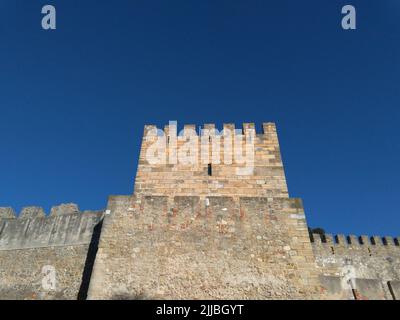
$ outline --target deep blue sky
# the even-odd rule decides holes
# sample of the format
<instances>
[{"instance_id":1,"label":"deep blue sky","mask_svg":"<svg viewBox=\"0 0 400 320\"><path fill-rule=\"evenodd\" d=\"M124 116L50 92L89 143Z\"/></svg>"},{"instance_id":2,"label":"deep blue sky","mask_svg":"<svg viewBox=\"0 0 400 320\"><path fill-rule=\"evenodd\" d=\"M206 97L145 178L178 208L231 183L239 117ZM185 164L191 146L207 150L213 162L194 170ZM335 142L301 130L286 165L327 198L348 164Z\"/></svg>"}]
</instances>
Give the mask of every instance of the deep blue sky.
<instances>
[{"instance_id":1,"label":"deep blue sky","mask_svg":"<svg viewBox=\"0 0 400 320\"><path fill-rule=\"evenodd\" d=\"M64 202L77 202L82 209L99 209L105 207L108 195L132 193L140 143L144 124L164 125L170 120L193 124L233 122L238 126L245 122L256 122L259 128L264 120L277 122L290 195L303 198L309 225L322 227L333 233L399 235L400 138L400 2L396 0L235 1L181 0L177 1L131 0L98 1L80 0L1 0L0 5L0 206L11 206L19 210L22 206L39 205L48 210L52 205ZM41 30L41 6L52 3L57 8L57 31ZM357 31L344 31L341 27L341 6L352 3L357 9Z\"/></svg>"}]
</instances>

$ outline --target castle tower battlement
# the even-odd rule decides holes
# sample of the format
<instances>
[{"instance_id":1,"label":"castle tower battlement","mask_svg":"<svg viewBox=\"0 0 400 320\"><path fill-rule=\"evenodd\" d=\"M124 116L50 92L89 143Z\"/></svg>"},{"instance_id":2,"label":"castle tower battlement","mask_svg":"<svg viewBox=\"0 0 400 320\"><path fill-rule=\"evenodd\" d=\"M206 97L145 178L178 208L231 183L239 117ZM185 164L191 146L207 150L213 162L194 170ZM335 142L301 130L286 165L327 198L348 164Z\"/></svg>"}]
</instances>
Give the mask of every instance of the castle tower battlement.
<instances>
[{"instance_id":1,"label":"castle tower battlement","mask_svg":"<svg viewBox=\"0 0 400 320\"><path fill-rule=\"evenodd\" d=\"M251 299L316 298L319 292L318 275L307 229L307 225L301 199L289 199L275 124L263 123L263 133L256 133L254 123L245 123L241 130L236 131L233 124L225 124L219 133L213 124L206 124L197 132L194 125L185 125L178 136L176 122L161 130L152 125L145 127L133 197L111 197L107 208L112 213L105 217L88 297L92 299L106 299L116 297L162 299Z\"/></svg>"},{"instance_id":2,"label":"castle tower battlement","mask_svg":"<svg viewBox=\"0 0 400 320\"><path fill-rule=\"evenodd\" d=\"M171 123L162 130L150 125L145 127L135 184L135 195L187 195L203 197L210 194L224 196L247 196L288 197L288 193L275 124L271 123L264 123L262 133L256 133L254 123L244 123L242 129L235 129L235 124L226 124L218 131L214 124L206 124L197 131L195 125L185 125L178 135L176 123Z\"/></svg>"}]
</instances>

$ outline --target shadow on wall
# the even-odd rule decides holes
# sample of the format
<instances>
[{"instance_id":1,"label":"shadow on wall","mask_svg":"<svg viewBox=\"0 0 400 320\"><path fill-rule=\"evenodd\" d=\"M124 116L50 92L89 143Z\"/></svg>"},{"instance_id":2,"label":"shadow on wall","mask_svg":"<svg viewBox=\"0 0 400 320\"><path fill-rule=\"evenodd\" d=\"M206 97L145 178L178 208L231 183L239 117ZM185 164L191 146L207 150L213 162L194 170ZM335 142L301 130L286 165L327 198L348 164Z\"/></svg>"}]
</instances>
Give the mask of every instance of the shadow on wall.
<instances>
[{"instance_id":1,"label":"shadow on wall","mask_svg":"<svg viewBox=\"0 0 400 320\"><path fill-rule=\"evenodd\" d=\"M319 234L323 239L325 236L325 231L324 229L319 227L315 228L312 228L308 227L309 237L310 235L310 239L311 241L315 240L313 238L313 234Z\"/></svg>"},{"instance_id":2,"label":"shadow on wall","mask_svg":"<svg viewBox=\"0 0 400 320\"><path fill-rule=\"evenodd\" d=\"M89 243L88 253L86 259L82 277L82 280L78 295L78 300L86 300L94 264L97 252L102 228L103 220L102 220L94 227L90 245Z\"/></svg>"}]
</instances>

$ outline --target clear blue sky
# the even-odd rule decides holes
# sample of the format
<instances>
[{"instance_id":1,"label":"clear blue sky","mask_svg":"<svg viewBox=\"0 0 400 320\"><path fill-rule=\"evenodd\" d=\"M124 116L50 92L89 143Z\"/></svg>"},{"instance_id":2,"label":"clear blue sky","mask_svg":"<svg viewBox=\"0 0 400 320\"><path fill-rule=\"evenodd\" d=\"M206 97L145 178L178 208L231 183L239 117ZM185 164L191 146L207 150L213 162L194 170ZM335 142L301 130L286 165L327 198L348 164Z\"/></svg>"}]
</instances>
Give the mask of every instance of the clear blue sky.
<instances>
[{"instance_id":1,"label":"clear blue sky","mask_svg":"<svg viewBox=\"0 0 400 320\"><path fill-rule=\"evenodd\" d=\"M170 120L193 124L233 122L238 126L243 122L256 122L259 128L264 120L277 122L290 195L303 198L309 225L322 227L331 233L399 235L400 151L400 2L396 0L235 1L181 0L165 1L143 0L85 1L71 0L1 0L0 5L0 152L0 206L12 206L17 210L26 205L39 205L48 210L52 205L65 202L77 202L83 210L104 208L109 194L132 194L140 143L144 124L164 125ZM41 29L41 6L52 3L57 8L57 31L49 32ZM341 30L341 6L352 3L357 9L357 31Z\"/></svg>"}]
</instances>

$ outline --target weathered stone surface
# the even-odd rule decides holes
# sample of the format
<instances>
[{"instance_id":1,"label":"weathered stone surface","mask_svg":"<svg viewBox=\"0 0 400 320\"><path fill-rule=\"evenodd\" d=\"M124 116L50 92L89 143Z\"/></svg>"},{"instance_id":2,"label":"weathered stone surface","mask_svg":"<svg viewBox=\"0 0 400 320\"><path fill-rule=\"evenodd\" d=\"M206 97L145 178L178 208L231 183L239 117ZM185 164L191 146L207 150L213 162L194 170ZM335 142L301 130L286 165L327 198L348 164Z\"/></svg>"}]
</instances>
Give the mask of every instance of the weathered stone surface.
<instances>
[{"instance_id":1,"label":"weathered stone surface","mask_svg":"<svg viewBox=\"0 0 400 320\"><path fill-rule=\"evenodd\" d=\"M400 281L389 281L388 286L389 284L389 289L393 299L396 300L400 300Z\"/></svg>"},{"instance_id":2,"label":"weathered stone surface","mask_svg":"<svg viewBox=\"0 0 400 320\"><path fill-rule=\"evenodd\" d=\"M86 244L90 243L92 231L102 218L102 213L94 212L82 214L71 214L51 217L30 219L14 219L0 220L0 250L11 250L43 247Z\"/></svg>"},{"instance_id":3,"label":"weathered stone surface","mask_svg":"<svg viewBox=\"0 0 400 320\"><path fill-rule=\"evenodd\" d=\"M210 130L206 136L198 136L191 126L184 126L187 131L186 136L178 136L176 140L167 126L164 131L166 135L165 142L170 138L168 146L175 145L178 150L187 143L187 136L191 138L198 147L196 157L198 161L194 164L183 164L178 161L173 165L169 160L173 152L168 148L166 156L168 160L168 164L150 164L147 150L157 140L157 136L145 136L142 143L137 174L135 181L135 195L189 196L235 196L255 196L288 197L288 193L275 125L271 123L267 123L263 126L264 132L255 136L254 151L254 172L249 175L238 174L239 170L243 170L247 164L236 161L232 152L225 153L223 146L227 144L233 145L234 137L242 137L242 133L228 136L216 136L214 130L216 125L210 124L204 125L204 129ZM208 148L202 149L199 143L205 139L206 143L211 136ZM219 139L221 148L213 148L212 139ZM244 132L250 128L254 129L254 124L243 123ZM245 137L240 147L246 155ZM145 135L155 127L146 125ZM212 165L212 176L208 175L208 164ZM225 156L231 160L231 164L226 164ZM226 125L225 128L233 129L235 125ZM218 164L213 162L216 157L220 160ZM209 159L203 162L205 158Z\"/></svg>"},{"instance_id":4,"label":"weathered stone surface","mask_svg":"<svg viewBox=\"0 0 400 320\"><path fill-rule=\"evenodd\" d=\"M338 276L343 277L347 276L351 281L353 288L358 295L356 298L361 299L391 299L390 290L386 282L400 279L400 248L391 237L385 237L385 244L376 237L374 242L368 240L367 236L356 237L352 235L347 237L344 236L336 237L340 242L328 241L330 237L329 234L326 239L321 239L319 235L313 233L312 246L318 269L326 276ZM329 298L334 299L339 298L335 295L332 295L328 292ZM343 290L351 289L350 285L348 284Z\"/></svg>"},{"instance_id":5,"label":"weathered stone surface","mask_svg":"<svg viewBox=\"0 0 400 320\"><path fill-rule=\"evenodd\" d=\"M19 219L31 219L36 218L45 217L45 214L43 209L44 208L31 206L32 207L24 207L21 212L19 216Z\"/></svg>"},{"instance_id":6,"label":"weathered stone surface","mask_svg":"<svg viewBox=\"0 0 400 320\"><path fill-rule=\"evenodd\" d=\"M0 299L29 300L77 299L80 288L89 245L85 245L26 249L22 250L16 250L0 251ZM52 281L48 282L49 287L43 286L43 282L53 269L56 280L54 290L52 286Z\"/></svg>"},{"instance_id":7,"label":"weathered stone surface","mask_svg":"<svg viewBox=\"0 0 400 320\"><path fill-rule=\"evenodd\" d=\"M94 258L93 245L97 246L94 240L100 234L99 226L103 216L103 212L74 213L44 217L41 208L25 208L18 219L0 219L0 299L77 299L79 295L85 296L87 289L87 284ZM47 280L54 274L55 283Z\"/></svg>"},{"instance_id":8,"label":"weathered stone surface","mask_svg":"<svg viewBox=\"0 0 400 320\"><path fill-rule=\"evenodd\" d=\"M353 300L354 296L351 288L343 277L333 276L327 276L321 275L320 278L322 289L322 294L326 296L332 300Z\"/></svg>"},{"instance_id":9,"label":"weathered stone surface","mask_svg":"<svg viewBox=\"0 0 400 320\"><path fill-rule=\"evenodd\" d=\"M12 208L8 207L3 207L5 208L0 208L0 219L12 219L16 218L15 212Z\"/></svg>"},{"instance_id":10,"label":"weathered stone surface","mask_svg":"<svg viewBox=\"0 0 400 320\"><path fill-rule=\"evenodd\" d=\"M389 298L386 293L386 286L382 281L374 279L355 279L354 284L355 282L355 298L359 300L385 300Z\"/></svg>"},{"instance_id":11,"label":"weathered stone surface","mask_svg":"<svg viewBox=\"0 0 400 320\"><path fill-rule=\"evenodd\" d=\"M290 217L294 214L302 215L302 208L291 209L291 199L275 199L272 203L265 198L242 198L237 201L230 197L208 197L209 201L201 201L196 197L175 197L170 208L167 203L167 197L154 197L146 196L143 204L133 197L116 206L114 200L110 199L112 211L105 219L97 256L89 290L89 299L110 299L121 297L156 299L273 299L316 298L319 293L318 280L311 247L306 230L305 220ZM117 240L114 235L117 231L119 235Z\"/></svg>"},{"instance_id":12,"label":"weathered stone surface","mask_svg":"<svg viewBox=\"0 0 400 320\"><path fill-rule=\"evenodd\" d=\"M346 243L335 243L323 242L319 239L315 240L317 236L315 234L312 246L318 268L320 272L330 276L342 275L348 271L352 271L352 278L365 279L379 279L382 281L388 281L400 279L400 247L396 245L393 240L385 245L381 242L376 244L364 241L365 245L358 241L354 241Z\"/></svg>"},{"instance_id":13,"label":"weathered stone surface","mask_svg":"<svg viewBox=\"0 0 400 320\"><path fill-rule=\"evenodd\" d=\"M68 214L78 213L79 212L79 208L77 204L70 203L68 204L62 204L58 206L55 206L51 208L50 216L58 216Z\"/></svg>"}]
</instances>

